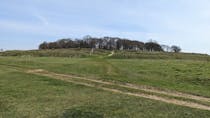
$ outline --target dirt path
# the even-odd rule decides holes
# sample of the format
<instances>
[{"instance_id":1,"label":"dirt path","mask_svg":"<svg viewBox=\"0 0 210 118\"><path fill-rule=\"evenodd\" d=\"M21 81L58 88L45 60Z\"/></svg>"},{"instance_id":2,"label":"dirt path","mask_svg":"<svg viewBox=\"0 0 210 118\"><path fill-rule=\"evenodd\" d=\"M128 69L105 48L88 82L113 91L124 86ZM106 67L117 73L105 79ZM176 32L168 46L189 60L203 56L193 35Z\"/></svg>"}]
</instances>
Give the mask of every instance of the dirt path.
<instances>
[{"instance_id":1,"label":"dirt path","mask_svg":"<svg viewBox=\"0 0 210 118\"><path fill-rule=\"evenodd\" d=\"M105 81L92 79L81 77L71 75L59 74L51 72L46 71L41 69L36 69L38 70L30 70L26 72L29 73L36 74L38 75L47 76L52 78L70 82L76 84L82 85L90 87L98 88L106 91L110 91L116 93L122 94L139 97L155 100L160 101L167 103L194 108L205 110L210 110L210 106L205 105L189 101L186 101L173 98L166 98L162 96L157 95L153 95L144 93L134 92L136 93L124 91L107 87L97 86L95 84L89 83L88 82L92 82L104 85L112 85L116 86L121 87L138 90L165 95L174 97L178 97L195 100L202 102L209 102L210 100L210 98L203 97L201 96L197 96L189 94L179 92L165 91L156 89L153 87L143 86L139 86L127 83L128 84L123 84L111 82L107 82ZM88 81L86 82L78 81L79 80L83 80ZM76 79L77 79L77 81L73 80Z\"/></svg>"},{"instance_id":2,"label":"dirt path","mask_svg":"<svg viewBox=\"0 0 210 118\"><path fill-rule=\"evenodd\" d=\"M111 54L108 55L108 57L110 57L114 55L114 51L112 51Z\"/></svg>"},{"instance_id":3,"label":"dirt path","mask_svg":"<svg viewBox=\"0 0 210 118\"><path fill-rule=\"evenodd\" d=\"M141 86L128 83L124 84L122 84L111 82L107 82L105 81L92 79L81 77L70 75L60 74L49 72L46 71L41 69L36 69L38 70L32 70L27 72L38 73L36 72L41 73L45 73L43 72L53 75L55 75L68 78L74 78L78 79L87 80L93 82L95 82L108 85L113 85L127 88L140 90L144 91L149 92L160 94L176 97L180 97L190 99L197 100L201 101L210 102L210 98L202 97L203 96L198 96L190 94L183 93L179 92L163 90L159 90L153 87L145 86Z\"/></svg>"}]
</instances>

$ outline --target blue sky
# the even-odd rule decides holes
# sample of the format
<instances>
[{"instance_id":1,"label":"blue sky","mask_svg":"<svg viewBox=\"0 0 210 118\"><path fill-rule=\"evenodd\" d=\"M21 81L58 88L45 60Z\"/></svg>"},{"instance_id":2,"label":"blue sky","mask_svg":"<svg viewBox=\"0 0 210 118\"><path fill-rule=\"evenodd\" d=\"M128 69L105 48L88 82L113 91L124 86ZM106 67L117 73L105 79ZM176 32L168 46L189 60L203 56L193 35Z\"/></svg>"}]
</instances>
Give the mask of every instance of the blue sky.
<instances>
[{"instance_id":1,"label":"blue sky","mask_svg":"<svg viewBox=\"0 0 210 118\"><path fill-rule=\"evenodd\" d=\"M46 41L54 41L61 38L81 38L86 35L90 35L95 37L112 36L116 36L136 40L147 41L151 39L155 40L162 44L173 45L173 44L181 46L184 52L193 52L206 53L210 54L210 0L0 0L0 47L7 50L18 49L36 49L41 42Z\"/></svg>"}]
</instances>

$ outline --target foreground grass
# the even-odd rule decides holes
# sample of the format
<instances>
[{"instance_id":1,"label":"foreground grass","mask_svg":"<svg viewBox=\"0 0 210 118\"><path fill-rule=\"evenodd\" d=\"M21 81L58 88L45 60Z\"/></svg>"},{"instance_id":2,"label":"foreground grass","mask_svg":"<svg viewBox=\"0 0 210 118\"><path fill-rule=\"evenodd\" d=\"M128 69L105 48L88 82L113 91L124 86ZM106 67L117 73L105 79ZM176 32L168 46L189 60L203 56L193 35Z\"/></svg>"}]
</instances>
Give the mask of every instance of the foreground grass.
<instances>
[{"instance_id":1,"label":"foreground grass","mask_svg":"<svg viewBox=\"0 0 210 118\"><path fill-rule=\"evenodd\" d=\"M167 89L190 93L198 95L206 96L210 97L210 82L209 80L210 76L210 72L209 70L210 66L210 62L206 61L184 60L179 60L147 59L140 60L138 59L114 59L92 58L69 58L41 57L43 58L37 57L0 57L0 65L11 65L11 67L17 66L18 67L32 69L43 69L58 73L71 74L75 74L79 76L84 76L92 78L123 82L127 82L132 83L143 85L148 85L160 88L161 89Z\"/></svg>"},{"instance_id":2,"label":"foreground grass","mask_svg":"<svg viewBox=\"0 0 210 118\"><path fill-rule=\"evenodd\" d=\"M124 95L116 94L92 88L76 85L62 81L40 76L23 73L9 66L0 66L0 117L5 118L20 118L27 117L34 118L38 117L49 118L57 117L66 118L88 118L86 117L93 118L107 118L111 117L120 118L144 118L142 117L149 118L153 117L168 118L178 118L182 117L197 118L199 117L206 118L210 117L210 112L173 105L141 98L131 97Z\"/></svg>"}]
</instances>

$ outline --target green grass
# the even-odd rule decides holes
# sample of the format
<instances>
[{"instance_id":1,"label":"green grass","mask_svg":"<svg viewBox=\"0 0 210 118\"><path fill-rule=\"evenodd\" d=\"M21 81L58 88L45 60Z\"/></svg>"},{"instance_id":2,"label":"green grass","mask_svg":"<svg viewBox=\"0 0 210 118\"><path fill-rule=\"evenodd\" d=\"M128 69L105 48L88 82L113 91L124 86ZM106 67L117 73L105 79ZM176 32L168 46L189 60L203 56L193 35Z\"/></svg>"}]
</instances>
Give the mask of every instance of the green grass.
<instances>
[{"instance_id":1,"label":"green grass","mask_svg":"<svg viewBox=\"0 0 210 118\"><path fill-rule=\"evenodd\" d=\"M45 77L22 73L13 69L5 68L4 66L0 66L1 70L0 71L1 78L0 79L0 117L5 118L20 118L27 117L34 118L38 117L51 118L55 117L66 118L114 118L112 117L119 118L137 118L142 117L149 118L153 117L160 118L177 118L184 117L195 118L199 117L206 118L210 116L210 112L173 105L141 98L131 97L123 95L113 93L77 85Z\"/></svg>"},{"instance_id":2,"label":"green grass","mask_svg":"<svg viewBox=\"0 0 210 118\"><path fill-rule=\"evenodd\" d=\"M110 81L115 81L123 83L127 82L139 85L147 85L156 87L160 89L167 89L210 97L210 67L209 56L197 54L185 54L163 53L123 52L118 51L111 57L106 57L111 51L98 50L92 55L89 54L89 50L85 49L63 50L22 51L6 52L0 54L5 56L0 56L0 118L11 118L15 117L20 118L27 117L40 117L49 118L58 117L65 118L70 117L74 118L83 117L98 118L103 117L107 118L112 117L119 118L128 117L135 118L144 117L148 118L155 117L176 118L185 117L189 118L210 117L210 112L173 105L155 101L107 92L101 90L72 84L67 82L56 80L50 78L23 73L22 70L33 69L43 69L57 73L72 74L96 79L100 79Z\"/></svg>"},{"instance_id":3,"label":"green grass","mask_svg":"<svg viewBox=\"0 0 210 118\"><path fill-rule=\"evenodd\" d=\"M161 89L168 89L186 92L198 95L206 96L210 97L210 73L209 69L210 67L210 63L207 61L180 60L169 60L145 59L141 60L137 59L112 59L90 58L70 58L40 57L33 58L21 57L0 57L0 64L7 65L22 67L27 68L40 68L59 73L71 74L75 74L81 76L86 76L91 78L95 78L123 82L128 82L143 85L141 84L149 85L157 87Z\"/></svg>"},{"instance_id":4,"label":"green grass","mask_svg":"<svg viewBox=\"0 0 210 118\"><path fill-rule=\"evenodd\" d=\"M189 60L201 60L208 61L210 60L210 56L206 54L187 53L180 53L164 52L150 52L134 51L115 51L116 53L110 58L121 59L168 59Z\"/></svg>"},{"instance_id":5,"label":"green grass","mask_svg":"<svg viewBox=\"0 0 210 118\"><path fill-rule=\"evenodd\" d=\"M91 49L85 49L76 48L72 49L59 49L43 50L36 50L20 51L17 50L11 51L0 52L0 56L26 56L31 57L29 56L38 57L61 57L78 58L90 57L103 56L108 55L109 51L105 50L97 49L93 50L95 51L91 54L90 55Z\"/></svg>"},{"instance_id":6,"label":"green grass","mask_svg":"<svg viewBox=\"0 0 210 118\"><path fill-rule=\"evenodd\" d=\"M91 49L79 48L73 48L71 49L60 49L42 50L35 50L21 51L17 50L11 51L0 52L0 56L17 56L21 57L22 56L26 56L31 57L29 56L38 57L62 57L77 58L96 57L104 57L116 59L168 59L194 60L199 60L210 61L210 56L206 54L187 53L179 53L161 52L150 52L134 51L130 50L123 51L115 50L115 54L110 57L106 57L112 52L110 50L96 49L90 55Z\"/></svg>"}]
</instances>

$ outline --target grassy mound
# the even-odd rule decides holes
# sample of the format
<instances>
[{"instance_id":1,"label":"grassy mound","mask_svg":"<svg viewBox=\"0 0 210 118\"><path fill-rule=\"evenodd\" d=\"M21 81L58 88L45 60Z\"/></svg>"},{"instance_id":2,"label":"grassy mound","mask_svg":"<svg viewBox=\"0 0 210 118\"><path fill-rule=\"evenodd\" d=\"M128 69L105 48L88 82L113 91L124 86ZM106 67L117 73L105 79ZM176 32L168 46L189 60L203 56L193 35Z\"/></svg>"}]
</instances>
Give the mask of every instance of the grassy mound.
<instances>
[{"instance_id":1,"label":"grassy mound","mask_svg":"<svg viewBox=\"0 0 210 118\"><path fill-rule=\"evenodd\" d=\"M23 56L42 57L62 57L79 58L98 57L103 57L115 59L174 59L191 60L195 60L210 61L210 56L206 54L187 53L182 53L156 52L151 52L133 51L127 51L129 50L123 51L115 50L114 53L110 50L96 49L92 52L92 50L87 48L81 48L83 49L76 48L72 48L74 49L60 49L42 50L37 50L19 51L18 50L10 51L0 52L0 56ZM112 54L111 55L111 56L108 55Z\"/></svg>"}]
</instances>

